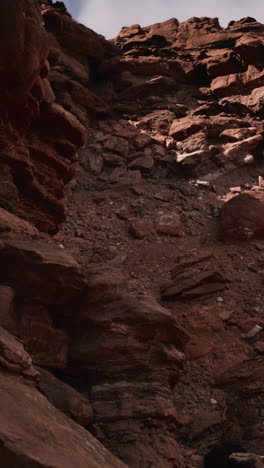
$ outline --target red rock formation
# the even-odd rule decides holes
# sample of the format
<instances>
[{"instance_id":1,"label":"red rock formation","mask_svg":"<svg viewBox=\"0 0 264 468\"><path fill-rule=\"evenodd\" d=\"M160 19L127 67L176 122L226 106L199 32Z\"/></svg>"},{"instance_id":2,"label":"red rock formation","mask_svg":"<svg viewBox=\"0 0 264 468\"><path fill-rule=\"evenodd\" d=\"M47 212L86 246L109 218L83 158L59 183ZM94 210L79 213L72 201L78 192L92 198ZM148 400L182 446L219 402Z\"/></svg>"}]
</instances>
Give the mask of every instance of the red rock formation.
<instances>
[{"instance_id":1,"label":"red rock formation","mask_svg":"<svg viewBox=\"0 0 264 468\"><path fill-rule=\"evenodd\" d=\"M36 3L30 0L21 2L18 9L16 4L2 5L1 18L1 27L2 41L7 45L1 57L1 87L2 91L1 104L1 123L0 134L2 154L1 171L6 174L1 182L0 191L3 183L8 183L15 187L18 192L19 206L14 208L22 217L29 220L44 232L55 233L59 224L65 219L65 209L69 192L69 183L75 176L78 166L77 150L86 140L86 129L83 124L87 125L90 113L106 113L106 107L103 101L98 98L86 87L81 83L89 81L88 71L91 62L97 62L116 53L114 48L95 33L73 22L67 14L50 7L43 10L43 17L47 30L43 26L39 8ZM65 30L62 36L68 40L64 47L70 46L69 55L63 53L57 40L51 33L55 27L56 32ZM47 56L54 63L56 55L57 70L49 74L50 68ZM50 83L54 84L55 93L59 86L58 99L64 108L56 103ZM79 50L77 59L69 57L71 48ZM62 76L64 65L70 76Z\"/></svg>"},{"instance_id":2,"label":"red rock formation","mask_svg":"<svg viewBox=\"0 0 264 468\"><path fill-rule=\"evenodd\" d=\"M38 466L47 467L52 465L57 468L70 468L75 465L81 468L87 467L87 463L93 468L98 468L103 466L111 468L125 468L124 464L111 454L90 434L80 426L55 409L34 387L30 387L22 380L15 376L5 374L0 372L0 383L2 403L2 408L0 417L1 425L0 433L1 445L1 461L5 466L22 468L25 464L34 468Z\"/></svg>"},{"instance_id":3,"label":"red rock formation","mask_svg":"<svg viewBox=\"0 0 264 468\"><path fill-rule=\"evenodd\" d=\"M221 211L221 231L224 240L247 240L254 237L263 236L264 230L264 215L263 192L247 192L231 199L224 205Z\"/></svg>"},{"instance_id":4,"label":"red rock formation","mask_svg":"<svg viewBox=\"0 0 264 468\"><path fill-rule=\"evenodd\" d=\"M216 444L238 444L247 454L228 452L235 462L261 466L263 450L263 262L263 185L261 175L263 164L263 68L264 26L249 17L222 29L217 19L193 18L181 24L175 18L143 29L139 25L123 28L117 38L110 42L71 18L62 2L24 0L0 6L1 38L7 47L1 54L0 143L1 147L0 214L0 387L3 406L0 416L0 460L8 467L40 466L69 467L120 467L125 466L89 434L90 430L111 451L131 467L200 468L205 454ZM52 239L66 215L66 205L74 189L65 227ZM248 242L230 246L230 240ZM261 240L251 242L255 235Z\"/></svg>"}]
</instances>

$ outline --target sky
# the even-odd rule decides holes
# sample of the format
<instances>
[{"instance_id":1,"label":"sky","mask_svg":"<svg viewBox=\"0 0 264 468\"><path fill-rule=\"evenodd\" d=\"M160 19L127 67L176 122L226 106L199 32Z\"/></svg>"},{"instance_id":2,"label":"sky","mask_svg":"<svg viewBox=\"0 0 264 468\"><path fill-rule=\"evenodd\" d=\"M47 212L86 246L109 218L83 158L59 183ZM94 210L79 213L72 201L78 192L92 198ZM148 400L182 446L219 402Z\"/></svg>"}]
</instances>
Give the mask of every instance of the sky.
<instances>
[{"instance_id":1,"label":"sky","mask_svg":"<svg viewBox=\"0 0 264 468\"><path fill-rule=\"evenodd\" d=\"M203 16L214 17L218 17L222 26L226 27L229 21L233 20L237 20L247 16L251 16L264 23L264 0L64 0L69 11L74 18L108 39L115 37L123 26L129 26L133 24L139 24L143 27L157 22L161 22L174 17L180 21L184 21L194 16L198 17Z\"/></svg>"}]
</instances>

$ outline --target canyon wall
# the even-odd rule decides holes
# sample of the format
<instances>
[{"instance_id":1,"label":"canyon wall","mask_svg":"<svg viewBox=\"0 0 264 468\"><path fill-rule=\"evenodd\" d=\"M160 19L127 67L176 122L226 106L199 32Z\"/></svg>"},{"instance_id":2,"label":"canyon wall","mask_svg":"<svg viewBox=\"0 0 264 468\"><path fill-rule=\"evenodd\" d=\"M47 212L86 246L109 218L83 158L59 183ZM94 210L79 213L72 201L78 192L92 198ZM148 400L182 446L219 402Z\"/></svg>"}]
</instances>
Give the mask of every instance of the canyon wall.
<instances>
[{"instance_id":1,"label":"canyon wall","mask_svg":"<svg viewBox=\"0 0 264 468\"><path fill-rule=\"evenodd\" d=\"M264 26L250 17L231 23L223 30L216 19L193 18L181 24L175 19L143 28L139 24L124 28L111 42L72 19L62 2L24 0L0 5L2 43L7 45L1 55L0 146L0 387L2 398L0 441L0 460L7 467L77 467L194 468L212 466L217 457L225 464L231 455L234 466L263 466L263 354L264 350L263 273L263 150Z\"/></svg>"}]
</instances>

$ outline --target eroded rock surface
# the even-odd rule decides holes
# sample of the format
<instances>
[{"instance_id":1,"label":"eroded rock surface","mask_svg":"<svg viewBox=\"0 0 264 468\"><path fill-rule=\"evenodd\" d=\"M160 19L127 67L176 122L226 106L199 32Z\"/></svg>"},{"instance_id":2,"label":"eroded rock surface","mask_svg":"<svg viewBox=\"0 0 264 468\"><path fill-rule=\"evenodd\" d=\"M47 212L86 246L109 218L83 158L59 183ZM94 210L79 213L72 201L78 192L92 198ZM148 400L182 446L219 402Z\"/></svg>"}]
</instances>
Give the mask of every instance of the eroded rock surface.
<instances>
[{"instance_id":1,"label":"eroded rock surface","mask_svg":"<svg viewBox=\"0 0 264 468\"><path fill-rule=\"evenodd\" d=\"M263 370L264 336L263 287L264 262L263 227L263 76L264 26L249 16L222 29L217 19L193 18L180 24L176 19L142 28L139 24L124 28L111 42L72 19L62 2L24 0L0 6L1 37L7 48L1 54L0 165L0 388L2 405L0 431L0 461L7 467L84 467L201 468L204 456L215 446L233 445L242 451L228 452L238 464L258 467L263 465Z\"/></svg>"},{"instance_id":2,"label":"eroded rock surface","mask_svg":"<svg viewBox=\"0 0 264 468\"><path fill-rule=\"evenodd\" d=\"M77 466L85 468L88 464L93 468L101 467L122 468L126 466L103 447L94 437L49 404L48 400L35 389L17 378L0 372L0 386L2 406L0 419L1 423L0 437L1 443L0 455L2 463L11 468L28 466L34 468L40 466L44 468L51 466L63 468Z\"/></svg>"}]
</instances>

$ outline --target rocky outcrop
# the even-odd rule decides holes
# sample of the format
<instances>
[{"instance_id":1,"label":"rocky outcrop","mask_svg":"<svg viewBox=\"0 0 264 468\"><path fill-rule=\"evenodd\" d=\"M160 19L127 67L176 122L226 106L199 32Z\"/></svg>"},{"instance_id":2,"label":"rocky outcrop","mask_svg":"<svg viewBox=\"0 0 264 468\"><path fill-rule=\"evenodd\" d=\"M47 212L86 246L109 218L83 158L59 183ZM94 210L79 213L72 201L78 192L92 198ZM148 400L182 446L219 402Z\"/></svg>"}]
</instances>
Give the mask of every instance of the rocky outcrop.
<instances>
[{"instance_id":1,"label":"rocky outcrop","mask_svg":"<svg viewBox=\"0 0 264 468\"><path fill-rule=\"evenodd\" d=\"M111 119L107 119L103 122L91 122L91 139L81 153L81 163L100 180L113 183L153 176L159 179L164 176L171 177L180 171L189 177L198 178L222 186L224 181L237 169L247 172L255 167L254 153L263 143L263 126L260 120L263 61L261 53L263 46L260 36L264 26L249 18L231 24L223 30L216 19L202 18L193 18L181 24L175 19L143 28L138 25L124 28L113 42L123 53L105 56L97 69L97 84L93 90L96 95L104 99L112 109ZM229 139L230 133L238 136ZM82 115L85 123L85 111ZM63 105L67 106L62 96ZM251 59L246 58L252 53Z\"/></svg>"},{"instance_id":2,"label":"rocky outcrop","mask_svg":"<svg viewBox=\"0 0 264 468\"><path fill-rule=\"evenodd\" d=\"M172 271L171 274L171 281L163 287L162 294L162 298L166 300L189 299L193 297L206 296L223 290L226 286L226 282L221 273L210 268L210 260L213 256L213 252L207 251L198 253L194 251L195 252L186 252L186 254L178 259L178 263Z\"/></svg>"},{"instance_id":3,"label":"rocky outcrop","mask_svg":"<svg viewBox=\"0 0 264 468\"><path fill-rule=\"evenodd\" d=\"M103 62L102 71L116 75L121 73L121 88L120 99L137 128L143 128L152 138L163 137L160 141L164 146L169 148L166 153L190 175L212 181L222 180L226 174L255 161L249 156L258 144L263 142L262 135L262 126L249 106L251 93L262 89L262 75L263 61L261 57L262 43L259 34L263 29L262 25L248 18L231 24L225 29L220 27L218 21L207 18L193 18L181 24L176 19L141 29L138 25L124 28L114 41L123 51L123 56ZM231 132L233 128L242 131L238 147L231 152L229 143L224 138L226 132ZM131 111L127 96L137 87L144 89L144 97L136 101L135 107ZM157 80L161 83L161 78L173 81L175 86L170 89L164 85L159 90L152 89L151 82ZM158 127L153 119L156 112L159 112ZM252 146L245 141L249 136L253 137ZM247 127L256 127L255 131L246 132ZM250 61L244 58L252 53ZM146 116L146 107L151 111ZM147 87L151 95L151 101L148 95ZM132 114L137 114L135 120ZM247 118L242 117L247 114Z\"/></svg>"},{"instance_id":4,"label":"rocky outcrop","mask_svg":"<svg viewBox=\"0 0 264 468\"><path fill-rule=\"evenodd\" d=\"M47 34L42 24L39 6L29 0L21 2L18 7L13 3L2 5L1 19L3 23L1 27L2 40L7 46L1 57L2 67L4 71L1 76L2 101L1 108L1 172L3 176L1 180L1 188L7 185L15 192L19 203L15 203L14 197L7 201L13 210L23 217L32 221L44 231L55 232L58 223L63 222L67 198L65 188L75 172L73 162L77 147L85 140L85 130L80 123L62 110L56 107L54 94L47 78L49 71L48 57L49 47ZM49 119L54 113L56 108L58 118L69 131L77 131L80 136L72 145L71 137L64 139L67 155L54 147L59 143L55 141L53 133L54 125ZM43 119L47 123L46 128L40 128L40 123ZM6 202L6 193L1 196L2 204ZM64 138L63 134L56 134L58 140Z\"/></svg>"},{"instance_id":5,"label":"rocky outcrop","mask_svg":"<svg viewBox=\"0 0 264 468\"><path fill-rule=\"evenodd\" d=\"M215 20L195 18L179 25L175 19L147 28L133 27L124 29L115 41L116 47L86 28L73 21L62 7L41 2L43 19L46 31L38 24L39 44L46 43L46 49L39 51L44 69L38 70L41 75L30 94L37 110L30 119L20 152L24 155L19 164L21 175L14 182L9 164L5 167L6 177L4 181L16 186L23 201L14 210L34 222L43 230L54 232L64 216L70 180L75 176L77 164L76 151L85 139L85 127L92 124L88 144L81 154L82 163L100 179L113 182L123 179L139 179L141 175L146 176L153 175L160 176L165 166L167 174L182 168L190 174L214 181L238 167L246 166L254 161L248 157L258 144L262 142L262 125L252 114L250 120L241 118L242 113L255 113L261 89L261 41L258 36L262 26L248 19L231 25L224 31ZM229 132L241 130L237 148L231 148L224 132ZM233 92L230 86L237 80L245 83L244 96L237 95L236 84ZM108 116L112 107L117 117L100 124L93 120ZM42 208L34 211L27 206L29 202L36 203L37 198ZM28 193L21 196L21 185L25 178ZM246 50L255 51L249 64L246 60ZM211 117L222 112L234 117ZM21 161L26 159L29 149L31 165ZM46 205L45 224L40 216ZM39 24L39 17L35 6L35 23ZM132 102L131 96L136 94L139 98ZM37 44L30 54L37 54ZM125 115L125 119L117 118L120 113ZM221 96L214 90L222 88ZM16 145L11 152L19 153ZM243 141L252 136L252 142ZM50 67L45 61L48 56ZM220 142L214 144L216 137ZM9 134L8 141L13 139ZM146 106L150 112L146 114Z\"/></svg>"},{"instance_id":6,"label":"rocky outcrop","mask_svg":"<svg viewBox=\"0 0 264 468\"><path fill-rule=\"evenodd\" d=\"M2 406L0 419L1 423L0 437L1 445L0 453L1 461L5 466L21 468L25 466L32 467L48 467L52 465L57 468L77 466L87 467L87 462L91 467L98 468L104 466L108 468L125 468L124 464L106 450L93 436L53 407L44 396L39 393L34 387L30 387L22 380L17 377L5 374L1 370L0 375L0 383Z\"/></svg>"},{"instance_id":7,"label":"rocky outcrop","mask_svg":"<svg viewBox=\"0 0 264 468\"><path fill-rule=\"evenodd\" d=\"M75 177L78 166L77 152L86 140L89 116L97 112L102 115L107 112L107 105L88 89L90 61L95 68L105 56L113 56L116 52L114 48L95 33L72 21L65 11L48 6L42 7L42 14L37 2L26 0L19 4L18 8L12 3L8 6L2 6L1 16L2 20L1 35L6 47L1 57L2 68L1 83L2 94L1 101L1 125L0 129L1 151L1 171L3 175L0 186L0 203L4 208L8 203L8 208L37 226L40 230L54 234L57 230L58 226L65 218L65 211L71 180ZM53 35L54 30L62 33L63 38L69 38L62 51L60 44L62 39ZM5 189L7 185L14 194L11 199ZM78 57L72 57L71 49L78 50ZM50 72L50 63L55 66Z\"/></svg>"},{"instance_id":8,"label":"rocky outcrop","mask_svg":"<svg viewBox=\"0 0 264 468\"><path fill-rule=\"evenodd\" d=\"M201 468L204 456L222 444L226 463L229 455L235 463L261 466L263 448L263 253L263 128L262 117L264 26L249 17L233 23L222 29L217 19L193 18L181 24L175 18L143 29L139 24L124 28L111 42L72 19L62 2L25 0L0 7L2 41L8 46L2 53L0 124L1 161L0 200L0 386L3 408L0 417L0 460L6 467L83 467L129 467ZM67 222L59 234L55 235L68 212ZM226 443L238 449L225 452Z\"/></svg>"},{"instance_id":9,"label":"rocky outcrop","mask_svg":"<svg viewBox=\"0 0 264 468\"><path fill-rule=\"evenodd\" d=\"M177 443L173 441L172 426L177 423L177 415L172 403L174 388L185 359L183 352L188 336L172 315L149 297L134 297L127 294L113 300L100 300L95 304L87 297L81 311L81 326L75 336L70 353L70 373L74 375L74 380L79 382L80 387L84 392L87 388L85 380L90 382L90 399L95 412L95 426L96 434L103 443L130 466L146 466L150 459L158 465L171 466L170 457L177 459ZM161 440L164 429L171 434L168 439ZM171 456L163 456L170 450ZM154 454L153 450L154 439L156 448ZM105 284L100 281L101 287Z\"/></svg>"},{"instance_id":10,"label":"rocky outcrop","mask_svg":"<svg viewBox=\"0 0 264 468\"><path fill-rule=\"evenodd\" d=\"M31 367L32 361L28 354L23 351L23 346L3 329L3 357L1 366L36 381L37 387L48 399L50 403L78 423L93 431L108 448L129 464L144 466L149 458L171 467L168 457L165 461L162 453L172 449L177 459L178 445L170 440L160 441L155 455L149 435L152 420L156 430L151 429L152 436L158 442L164 430L173 431L169 426L177 423L177 415L173 406L173 390L185 360L184 350L188 335L169 311L162 307L151 297L134 296L126 293L126 283L120 271L109 268L93 268L84 273L73 258L48 238L45 243L27 221L22 221L22 230L10 228L2 233L0 255L2 267L0 279L2 303L1 316L2 324L22 340L34 363L60 372L83 393L78 392L40 368L38 373ZM41 411L44 402L34 389L32 396L36 402L37 411ZM14 215L10 215L11 223L17 219ZM32 452L32 457L38 456L37 449ZM126 441L133 433L133 442ZM85 454L79 454L81 464ZM3 209L3 227L6 216ZM81 394L88 395L90 402ZM9 340L13 350L9 351Z\"/></svg>"},{"instance_id":11,"label":"rocky outcrop","mask_svg":"<svg viewBox=\"0 0 264 468\"><path fill-rule=\"evenodd\" d=\"M0 446L0 454L1 462L7 466L21 468L25 466L37 467L38 466L47 467L51 465L58 467L72 466L77 463L80 467L90 465L98 468L102 466L121 468L126 466L112 455L87 432L53 407L57 406L65 412L69 411L71 416L80 424L90 422L92 413L88 403L75 391L60 383L59 400L56 404L56 385L54 386L55 379L53 376L53 386L49 389L48 380L48 375L41 370L41 380L38 372L32 365L32 360L20 341L16 339L1 327L0 332L0 386L2 405L1 415ZM48 394L48 398L54 405L49 404L48 400L37 391L33 384L37 384L40 380L39 387ZM61 397L64 393L65 402L61 401Z\"/></svg>"}]
</instances>

